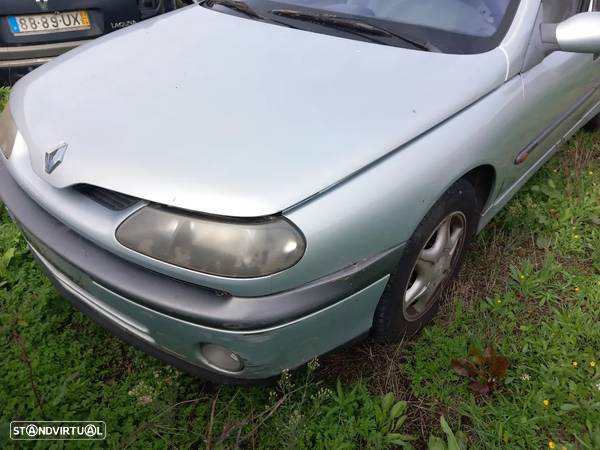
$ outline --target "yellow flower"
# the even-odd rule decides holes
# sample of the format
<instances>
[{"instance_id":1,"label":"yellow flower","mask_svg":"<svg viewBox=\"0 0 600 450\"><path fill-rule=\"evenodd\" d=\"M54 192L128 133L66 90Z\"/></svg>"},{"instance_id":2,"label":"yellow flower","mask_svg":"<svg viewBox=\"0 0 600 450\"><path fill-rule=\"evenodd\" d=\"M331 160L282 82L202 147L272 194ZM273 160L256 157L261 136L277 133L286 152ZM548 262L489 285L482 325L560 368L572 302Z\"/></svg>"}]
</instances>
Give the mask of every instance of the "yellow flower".
<instances>
[{"instance_id":1,"label":"yellow flower","mask_svg":"<svg viewBox=\"0 0 600 450\"><path fill-rule=\"evenodd\" d=\"M556 446L555 442L551 441L548 442L548 447L551 449L555 449L556 447Z\"/></svg>"},{"instance_id":2,"label":"yellow flower","mask_svg":"<svg viewBox=\"0 0 600 450\"><path fill-rule=\"evenodd\" d=\"M594 175L594 172L592 171L590 171L588 172L590 176Z\"/></svg>"},{"instance_id":3,"label":"yellow flower","mask_svg":"<svg viewBox=\"0 0 600 450\"><path fill-rule=\"evenodd\" d=\"M501 304L502 302L502 300L498 299L496 301L497 304Z\"/></svg>"},{"instance_id":4,"label":"yellow flower","mask_svg":"<svg viewBox=\"0 0 600 450\"><path fill-rule=\"evenodd\" d=\"M520 279L523 280L525 279L525 276L524 275L520 275Z\"/></svg>"},{"instance_id":5,"label":"yellow flower","mask_svg":"<svg viewBox=\"0 0 600 450\"><path fill-rule=\"evenodd\" d=\"M577 368L578 367L578 363L577 361L573 361L571 364L573 368Z\"/></svg>"},{"instance_id":6,"label":"yellow flower","mask_svg":"<svg viewBox=\"0 0 600 450\"><path fill-rule=\"evenodd\" d=\"M550 405L550 400L546 399L544 399L543 402L544 406L547 407Z\"/></svg>"},{"instance_id":7,"label":"yellow flower","mask_svg":"<svg viewBox=\"0 0 600 450\"><path fill-rule=\"evenodd\" d=\"M576 293L579 293L580 292L580 288L578 287L576 287L575 290Z\"/></svg>"},{"instance_id":8,"label":"yellow flower","mask_svg":"<svg viewBox=\"0 0 600 450\"><path fill-rule=\"evenodd\" d=\"M574 237L575 240L577 240L581 237L579 235L575 234Z\"/></svg>"},{"instance_id":9,"label":"yellow flower","mask_svg":"<svg viewBox=\"0 0 600 450\"><path fill-rule=\"evenodd\" d=\"M595 368L596 366L596 362L595 360L591 360L589 364L591 368Z\"/></svg>"}]
</instances>

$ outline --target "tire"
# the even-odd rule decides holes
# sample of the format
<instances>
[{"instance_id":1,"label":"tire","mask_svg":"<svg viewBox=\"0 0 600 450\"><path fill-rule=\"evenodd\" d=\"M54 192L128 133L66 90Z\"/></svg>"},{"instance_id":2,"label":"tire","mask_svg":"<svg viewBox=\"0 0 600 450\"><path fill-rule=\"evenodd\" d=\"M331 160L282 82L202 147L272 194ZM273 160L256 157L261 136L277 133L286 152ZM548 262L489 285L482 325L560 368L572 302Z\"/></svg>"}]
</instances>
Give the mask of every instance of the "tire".
<instances>
[{"instance_id":1,"label":"tire","mask_svg":"<svg viewBox=\"0 0 600 450\"><path fill-rule=\"evenodd\" d=\"M465 180L460 180L445 192L423 219L408 242L396 270L392 274L375 312L372 334L375 338L391 343L412 337L431 321L437 312L442 294L456 276L462 266L467 248L475 235L482 206L472 184ZM446 239L447 245L443 245L443 236L450 236ZM436 260L435 265L425 260ZM461 226L462 232L459 237Z\"/></svg>"},{"instance_id":2,"label":"tire","mask_svg":"<svg viewBox=\"0 0 600 450\"><path fill-rule=\"evenodd\" d=\"M598 114L587 123L584 127L584 129L591 132L595 132L600 131L600 114Z\"/></svg>"}]
</instances>

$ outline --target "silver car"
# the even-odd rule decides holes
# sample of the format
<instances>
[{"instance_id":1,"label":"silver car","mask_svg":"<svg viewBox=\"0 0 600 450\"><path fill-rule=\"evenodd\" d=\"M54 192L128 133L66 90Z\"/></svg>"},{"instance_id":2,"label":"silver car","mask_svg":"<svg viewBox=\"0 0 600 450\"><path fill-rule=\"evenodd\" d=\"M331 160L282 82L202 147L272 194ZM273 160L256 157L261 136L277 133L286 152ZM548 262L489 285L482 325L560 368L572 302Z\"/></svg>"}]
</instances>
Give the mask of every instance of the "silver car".
<instances>
[{"instance_id":1,"label":"silver car","mask_svg":"<svg viewBox=\"0 0 600 450\"><path fill-rule=\"evenodd\" d=\"M470 241L565 141L584 125L600 126L600 11L600 0L207 0L83 45L33 72L16 84L0 124L0 194L43 268L67 300L126 341L184 370L218 382L248 382L267 379L367 334L393 343L415 334L435 315L441 294L458 271Z\"/></svg>"}]
</instances>

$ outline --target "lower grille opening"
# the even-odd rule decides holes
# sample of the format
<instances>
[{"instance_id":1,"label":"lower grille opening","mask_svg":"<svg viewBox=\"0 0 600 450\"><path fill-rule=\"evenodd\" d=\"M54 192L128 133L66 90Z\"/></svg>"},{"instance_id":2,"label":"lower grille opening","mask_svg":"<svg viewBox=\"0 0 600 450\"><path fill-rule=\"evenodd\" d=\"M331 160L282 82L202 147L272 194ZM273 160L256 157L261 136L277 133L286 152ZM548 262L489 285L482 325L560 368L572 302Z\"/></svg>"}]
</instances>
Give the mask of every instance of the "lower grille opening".
<instances>
[{"instance_id":1,"label":"lower grille opening","mask_svg":"<svg viewBox=\"0 0 600 450\"><path fill-rule=\"evenodd\" d=\"M81 184L74 187L77 191L105 207L112 210L118 211L126 209L136 204L141 201L139 198L134 197L99 187L85 184Z\"/></svg>"}]
</instances>

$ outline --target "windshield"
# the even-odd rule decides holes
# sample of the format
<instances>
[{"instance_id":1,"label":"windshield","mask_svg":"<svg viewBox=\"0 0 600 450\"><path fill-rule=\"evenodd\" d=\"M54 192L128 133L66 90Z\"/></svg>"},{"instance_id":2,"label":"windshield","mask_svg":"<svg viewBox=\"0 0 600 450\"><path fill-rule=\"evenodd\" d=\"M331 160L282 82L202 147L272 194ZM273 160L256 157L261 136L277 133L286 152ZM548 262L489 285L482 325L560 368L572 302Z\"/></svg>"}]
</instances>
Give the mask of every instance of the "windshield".
<instances>
[{"instance_id":1,"label":"windshield","mask_svg":"<svg viewBox=\"0 0 600 450\"><path fill-rule=\"evenodd\" d=\"M322 10L329 12L348 14L367 18L387 20L400 23L425 27L451 32L480 37L490 37L497 33L507 12L510 0L279 0L279 3Z\"/></svg>"},{"instance_id":2,"label":"windshield","mask_svg":"<svg viewBox=\"0 0 600 450\"><path fill-rule=\"evenodd\" d=\"M491 50L499 45L511 24L520 0L207 0L204 5L209 5L221 11L232 13L232 9L245 16L257 20L265 20L282 25L349 38L376 41L382 44L459 54L474 54Z\"/></svg>"}]
</instances>

